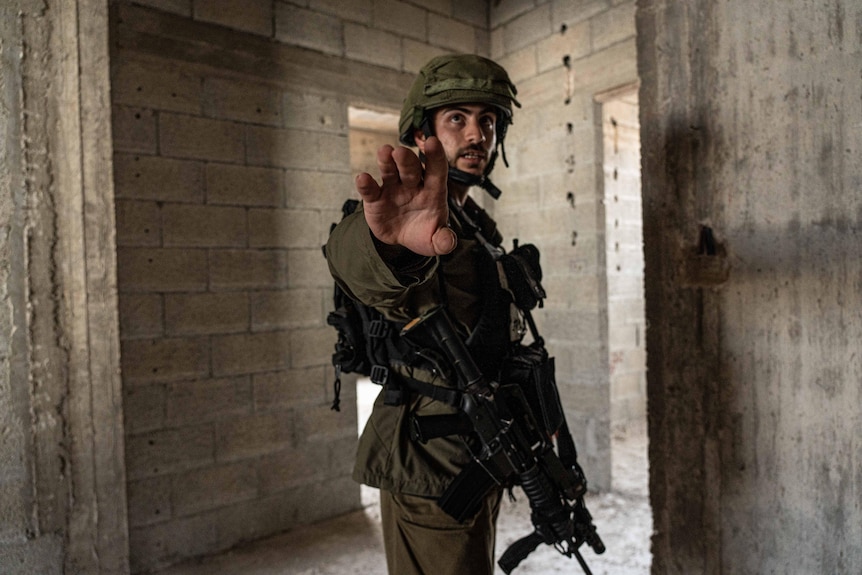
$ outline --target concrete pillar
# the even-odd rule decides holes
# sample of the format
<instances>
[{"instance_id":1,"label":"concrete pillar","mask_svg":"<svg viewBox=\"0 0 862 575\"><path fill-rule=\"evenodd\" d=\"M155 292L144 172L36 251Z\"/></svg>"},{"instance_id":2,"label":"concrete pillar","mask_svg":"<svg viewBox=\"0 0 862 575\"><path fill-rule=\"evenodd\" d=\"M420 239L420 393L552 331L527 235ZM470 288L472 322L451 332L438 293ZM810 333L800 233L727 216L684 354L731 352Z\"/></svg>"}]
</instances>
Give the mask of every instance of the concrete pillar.
<instances>
[{"instance_id":1,"label":"concrete pillar","mask_svg":"<svg viewBox=\"0 0 862 575\"><path fill-rule=\"evenodd\" d=\"M862 517L859 437L862 430L859 342L862 335L861 266L857 251L862 201L860 194L862 139L862 57L862 7L856 2L839 0L826 6L806 0L725 2L639 1L638 41L643 168L651 492L654 515L654 573L853 573L862 571Z\"/></svg>"},{"instance_id":2,"label":"concrete pillar","mask_svg":"<svg viewBox=\"0 0 862 575\"><path fill-rule=\"evenodd\" d=\"M0 505L3 521L0 537L0 564L7 573L121 573L128 570L125 484L115 267L114 214L111 155L107 39L107 3L101 0L85 0L52 4L20 0L2 6L2 103L0 115L3 155L0 173L2 244L0 266L5 313L0 320L4 348L0 353L0 458Z\"/></svg>"}]
</instances>

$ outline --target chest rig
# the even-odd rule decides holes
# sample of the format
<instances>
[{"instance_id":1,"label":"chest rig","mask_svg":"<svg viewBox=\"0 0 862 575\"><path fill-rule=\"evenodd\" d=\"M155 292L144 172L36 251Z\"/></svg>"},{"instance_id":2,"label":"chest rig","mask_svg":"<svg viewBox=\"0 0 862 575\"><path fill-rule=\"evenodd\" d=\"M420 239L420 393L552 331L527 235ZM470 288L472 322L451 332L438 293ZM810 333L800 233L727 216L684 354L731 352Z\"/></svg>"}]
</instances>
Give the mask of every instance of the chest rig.
<instances>
[{"instance_id":1,"label":"chest rig","mask_svg":"<svg viewBox=\"0 0 862 575\"><path fill-rule=\"evenodd\" d=\"M481 253L476 254L481 294L481 312L465 343L482 371L495 375L529 329L539 346L543 343L529 312L537 305L541 307L545 293L541 285L541 272L538 249L531 244L518 245L516 240L513 250L506 254L496 230L486 231L479 222L485 215L473 204L472 214L449 198L450 215L466 237L474 238ZM334 309L327 315L327 324L335 328L338 335L331 361L335 370L333 410L340 411L341 373L354 373L366 376L384 389L384 404L395 406L408 402L413 392L458 407L461 397L458 391L449 387L435 385L393 372L393 367L400 365L417 366L444 374L448 372L440 355L431 347L419 347L403 339L400 333L405 324L385 318L382 313L351 298L336 283L333 293ZM349 199L342 205L342 218L353 213L360 203L356 200ZM440 436L449 423L433 426L435 430L419 434L425 437ZM446 304L447 287L441 271L438 275L442 304Z\"/></svg>"}]
</instances>

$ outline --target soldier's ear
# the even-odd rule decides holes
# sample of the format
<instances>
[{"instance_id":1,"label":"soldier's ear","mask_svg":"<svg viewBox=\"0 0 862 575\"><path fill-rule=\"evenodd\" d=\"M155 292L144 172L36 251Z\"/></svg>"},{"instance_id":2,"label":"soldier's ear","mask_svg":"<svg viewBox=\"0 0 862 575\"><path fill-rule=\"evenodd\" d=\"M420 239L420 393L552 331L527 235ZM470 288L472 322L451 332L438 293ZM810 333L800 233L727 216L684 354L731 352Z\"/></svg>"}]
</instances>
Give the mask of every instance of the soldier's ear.
<instances>
[{"instance_id":1,"label":"soldier's ear","mask_svg":"<svg viewBox=\"0 0 862 575\"><path fill-rule=\"evenodd\" d=\"M420 129L416 129L414 132L414 139L419 150L424 153L424 148L427 137L425 133Z\"/></svg>"}]
</instances>

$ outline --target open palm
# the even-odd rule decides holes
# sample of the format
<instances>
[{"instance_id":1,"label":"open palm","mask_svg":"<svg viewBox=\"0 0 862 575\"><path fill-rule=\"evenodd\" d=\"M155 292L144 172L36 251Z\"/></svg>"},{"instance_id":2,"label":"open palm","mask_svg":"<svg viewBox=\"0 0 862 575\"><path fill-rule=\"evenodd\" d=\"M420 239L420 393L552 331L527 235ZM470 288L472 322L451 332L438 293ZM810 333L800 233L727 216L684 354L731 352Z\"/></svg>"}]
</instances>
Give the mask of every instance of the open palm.
<instances>
[{"instance_id":1,"label":"open palm","mask_svg":"<svg viewBox=\"0 0 862 575\"><path fill-rule=\"evenodd\" d=\"M357 176L356 187L363 201L363 208L366 220L371 231L378 240L388 245L401 246L423 256L443 255L452 251L457 241L455 234L447 225L448 216L447 189L448 164L440 141L432 135L425 143L426 166L424 167L416 154L408 148L402 147L382 146L377 153L377 161L383 184L378 184L370 174L364 173Z\"/></svg>"}]
</instances>

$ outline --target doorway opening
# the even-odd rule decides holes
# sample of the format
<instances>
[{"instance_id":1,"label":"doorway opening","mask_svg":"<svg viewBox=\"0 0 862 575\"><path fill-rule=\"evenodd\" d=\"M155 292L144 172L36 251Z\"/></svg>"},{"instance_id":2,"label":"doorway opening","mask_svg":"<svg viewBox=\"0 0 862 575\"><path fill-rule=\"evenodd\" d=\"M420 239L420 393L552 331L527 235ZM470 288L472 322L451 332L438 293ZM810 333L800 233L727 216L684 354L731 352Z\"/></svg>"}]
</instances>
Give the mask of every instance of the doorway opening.
<instances>
[{"instance_id":1,"label":"doorway opening","mask_svg":"<svg viewBox=\"0 0 862 575\"><path fill-rule=\"evenodd\" d=\"M398 114L394 112L374 110L350 106L348 110L350 159L351 172L354 176L364 172L369 173L379 181L376 154L379 147L385 144L397 146L398 136ZM374 402L381 388L366 377L360 377L356 381L357 415L357 431L360 435L370 415ZM379 490L362 485L361 490L361 504L365 509L373 508L379 501Z\"/></svg>"},{"instance_id":2,"label":"doorway opening","mask_svg":"<svg viewBox=\"0 0 862 575\"><path fill-rule=\"evenodd\" d=\"M652 513L649 503L649 475L647 422L644 270L638 84L634 83L597 95L596 100L601 122L601 196L604 209L605 255L605 275L607 294L607 322L611 448L611 488L613 492L632 498L631 521L639 524L629 532L646 541L633 542L632 552L649 553L649 535L652 531Z\"/></svg>"}]
</instances>

